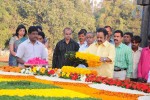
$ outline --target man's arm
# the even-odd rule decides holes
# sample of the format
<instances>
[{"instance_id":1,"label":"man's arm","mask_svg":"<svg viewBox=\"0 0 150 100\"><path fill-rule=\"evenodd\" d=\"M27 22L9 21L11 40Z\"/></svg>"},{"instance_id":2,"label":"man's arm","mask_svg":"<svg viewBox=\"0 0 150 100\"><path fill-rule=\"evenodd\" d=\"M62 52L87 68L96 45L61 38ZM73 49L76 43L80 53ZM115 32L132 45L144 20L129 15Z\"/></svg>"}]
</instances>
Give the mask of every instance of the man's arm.
<instances>
[{"instance_id":1,"label":"man's arm","mask_svg":"<svg viewBox=\"0 0 150 100\"><path fill-rule=\"evenodd\" d=\"M52 65L53 68L57 68L58 66L57 65L58 57L59 49L59 45L57 44L54 50L53 56Z\"/></svg>"},{"instance_id":2,"label":"man's arm","mask_svg":"<svg viewBox=\"0 0 150 100\"><path fill-rule=\"evenodd\" d=\"M138 65L138 78L141 78L142 76L142 72L141 74L142 68L142 64L143 60L142 62L143 58L143 50L142 50L140 58Z\"/></svg>"},{"instance_id":3,"label":"man's arm","mask_svg":"<svg viewBox=\"0 0 150 100\"><path fill-rule=\"evenodd\" d=\"M25 50L24 45L20 44L18 47L17 54L16 52L17 61L18 63L22 64L26 63L22 60L23 54L24 56Z\"/></svg>"},{"instance_id":4,"label":"man's arm","mask_svg":"<svg viewBox=\"0 0 150 100\"><path fill-rule=\"evenodd\" d=\"M115 58L115 47L114 46L110 46L109 51L105 51L110 53L109 54L107 57L102 57L100 58L102 62L114 62Z\"/></svg>"},{"instance_id":5,"label":"man's arm","mask_svg":"<svg viewBox=\"0 0 150 100\"><path fill-rule=\"evenodd\" d=\"M21 64L24 64L25 63L21 58L17 57L17 62Z\"/></svg>"}]
</instances>

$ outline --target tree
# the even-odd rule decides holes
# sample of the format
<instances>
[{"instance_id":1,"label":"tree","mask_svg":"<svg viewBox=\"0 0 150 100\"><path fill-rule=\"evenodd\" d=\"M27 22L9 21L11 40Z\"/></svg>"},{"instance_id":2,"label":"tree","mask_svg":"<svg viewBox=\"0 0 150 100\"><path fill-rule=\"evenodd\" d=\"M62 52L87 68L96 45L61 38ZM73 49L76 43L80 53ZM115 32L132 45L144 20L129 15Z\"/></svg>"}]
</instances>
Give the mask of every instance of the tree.
<instances>
[{"instance_id":1,"label":"tree","mask_svg":"<svg viewBox=\"0 0 150 100\"><path fill-rule=\"evenodd\" d=\"M53 48L59 40L63 38L63 36L62 32L65 27L71 27L73 30L73 37L76 41L77 39L77 34L80 29L83 28L87 29L89 31L94 31L95 29L95 20L90 7L88 0L86 0L83 2L80 0L8 0L1 0L0 7L0 23L1 21L0 30L1 31L0 35L5 35L0 41L4 41L8 39L15 30L18 25L19 24L23 24L27 27L31 26L32 25L41 25L46 35L50 40L50 47ZM0 42L2 48L4 46L4 42ZM7 39L4 38L8 37L7 38Z\"/></svg>"},{"instance_id":2,"label":"tree","mask_svg":"<svg viewBox=\"0 0 150 100\"><path fill-rule=\"evenodd\" d=\"M97 27L102 27L106 25L111 25L114 30L119 29L125 32L128 31L135 33L133 34L138 34L140 33L141 19L142 18L137 18L133 17L133 13L132 13L136 7L135 3L134 5L130 0L104 0L103 4L102 2L102 7L100 11L99 10L99 15L96 16L100 16L99 17L97 21Z\"/></svg>"}]
</instances>

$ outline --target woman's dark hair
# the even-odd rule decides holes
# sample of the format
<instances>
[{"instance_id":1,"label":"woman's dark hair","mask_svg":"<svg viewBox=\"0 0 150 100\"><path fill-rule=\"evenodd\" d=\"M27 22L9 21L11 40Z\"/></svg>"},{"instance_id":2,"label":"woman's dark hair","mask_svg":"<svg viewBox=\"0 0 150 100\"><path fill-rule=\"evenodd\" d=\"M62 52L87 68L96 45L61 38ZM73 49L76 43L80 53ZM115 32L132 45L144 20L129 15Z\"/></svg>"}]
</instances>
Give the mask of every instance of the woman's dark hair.
<instances>
[{"instance_id":1,"label":"woman's dark hair","mask_svg":"<svg viewBox=\"0 0 150 100\"><path fill-rule=\"evenodd\" d=\"M45 35L44 32L38 32L38 35L42 36L43 39L45 39Z\"/></svg>"},{"instance_id":2,"label":"woman's dark hair","mask_svg":"<svg viewBox=\"0 0 150 100\"><path fill-rule=\"evenodd\" d=\"M106 29L104 28L98 28L96 32L98 33L101 32L105 35L104 36L105 38L107 34L108 36L108 33Z\"/></svg>"},{"instance_id":3,"label":"woman's dark hair","mask_svg":"<svg viewBox=\"0 0 150 100\"><path fill-rule=\"evenodd\" d=\"M24 36L26 36L27 32L26 27L22 24L21 24L17 27L15 35L16 36L18 37L19 33L18 35L19 30L23 28L24 30L25 28L25 32Z\"/></svg>"}]
</instances>

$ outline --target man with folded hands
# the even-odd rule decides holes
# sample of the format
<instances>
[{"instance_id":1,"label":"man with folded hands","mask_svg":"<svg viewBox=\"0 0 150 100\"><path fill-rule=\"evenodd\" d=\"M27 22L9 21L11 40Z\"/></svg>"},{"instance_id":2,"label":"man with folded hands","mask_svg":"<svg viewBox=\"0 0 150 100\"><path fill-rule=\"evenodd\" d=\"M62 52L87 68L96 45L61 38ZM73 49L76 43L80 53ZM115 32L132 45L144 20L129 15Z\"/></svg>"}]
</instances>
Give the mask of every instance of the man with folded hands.
<instances>
[{"instance_id":1,"label":"man with folded hands","mask_svg":"<svg viewBox=\"0 0 150 100\"><path fill-rule=\"evenodd\" d=\"M120 30L116 30L114 33L114 40L116 52L115 62L114 71L114 78L122 80L129 79L131 78L133 67L132 69L133 63L132 51L131 48L126 45L122 43L123 37L123 32Z\"/></svg>"}]
</instances>

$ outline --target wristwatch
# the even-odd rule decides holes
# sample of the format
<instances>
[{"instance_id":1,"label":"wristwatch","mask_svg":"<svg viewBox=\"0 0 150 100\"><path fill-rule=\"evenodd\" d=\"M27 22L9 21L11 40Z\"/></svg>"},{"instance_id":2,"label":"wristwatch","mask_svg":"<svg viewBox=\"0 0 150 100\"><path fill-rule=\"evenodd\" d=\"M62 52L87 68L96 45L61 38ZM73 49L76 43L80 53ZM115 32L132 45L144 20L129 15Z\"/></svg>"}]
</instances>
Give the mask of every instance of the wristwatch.
<instances>
[{"instance_id":1,"label":"wristwatch","mask_svg":"<svg viewBox=\"0 0 150 100\"><path fill-rule=\"evenodd\" d=\"M105 57L104 56L103 61L106 62L107 58Z\"/></svg>"}]
</instances>

